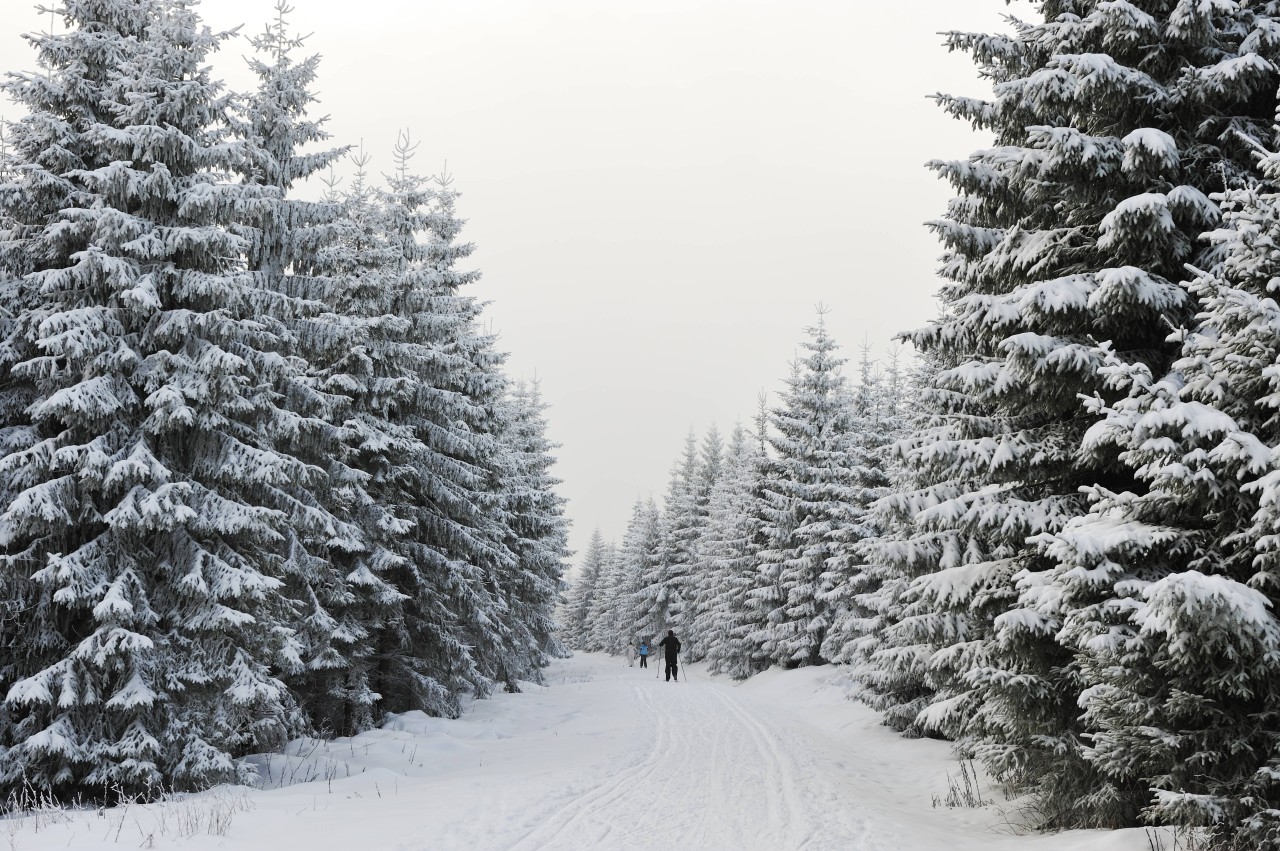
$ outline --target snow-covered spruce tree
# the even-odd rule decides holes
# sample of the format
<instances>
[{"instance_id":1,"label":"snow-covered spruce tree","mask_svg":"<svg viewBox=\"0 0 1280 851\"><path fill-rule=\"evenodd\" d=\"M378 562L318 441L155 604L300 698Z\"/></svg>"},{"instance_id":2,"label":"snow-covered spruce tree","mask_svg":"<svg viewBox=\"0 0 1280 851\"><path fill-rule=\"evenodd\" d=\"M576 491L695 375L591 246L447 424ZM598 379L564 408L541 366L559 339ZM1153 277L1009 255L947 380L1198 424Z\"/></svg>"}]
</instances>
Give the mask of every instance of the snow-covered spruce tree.
<instances>
[{"instance_id":1,"label":"snow-covered spruce tree","mask_svg":"<svg viewBox=\"0 0 1280 851\"><path fill-rule=\"evenodd\" d=\"M396 147L396 170L385 192L368 183L369 156L362 151L355 157L357 173L350 190L329 193L342 206L337 237L316 253L317 272L341 281L334 310L357 325L357 336L344 357L320 374L322 390L350 398L343 422L349 454L342 460L354 475L344 484L369 549L346 579L369 590L370 604L361 612L373 652L370 686L380 697L375 712L422 710L435 715L457 716L462 692L488 693L494 679L482 672L469 631L471 623L490 624L487 612L497 605L479 559L462 551L464 547L505 549L506 528L494 521L499 512L497 438L487 430L496 425L503 381L473 375L476 364L465 353L475 340L475 304L455 291L476 276L451 267L470 247L454 252L431 231L431 224L456 232L458 223L451 213L436 217L437 189L408 172L414 145L403 133ZM466 426L458 411L476 419L477 434L451 446L453 452L494 448L484 468L437 448ZM451 388L451 381L477 377L472 389L485 392L488 407Z\"/></svg>"},{"instance_id":2,"label":"snow-covered spruce tree","mask_svg":"<svg viewBox=\"0 0 1280 851\"><path fill-rule=\"evenodd\" d=\"M710 585L713 581L704 547L708 531L711 493L723 474L725 445L718 429L713 423L704 437L699 452L699 461L693 485L694 510L696 518L695 535L690 553L690 573L686 585L684 611L676 626L683 645L682 656L690 662L700 661L705 658L705 642L709 637L694 626L710 592Z\"/></svg>"},{"instance_id":3,"label":"snow-covered spruce tree","mask_svg":"<svg viewBox=\"0 0 1280 851\"><path fill-rule=\"evenodd\" d=\"M165 787L194 788L246 778L236 756L279 746L305 724L279 676L296 673L303 664L291 628L293 613L280 593L289 515L273 506L288 502L288 486L313 472L268 444L281 419L268 368L280 344L269 321L279 303L240 262L246 244L228 230L261 200L261 191L226 181L244 151L228 139L228 100L208 74L206 58L227 35L210 33L187 4L173 0L69 1L58 7L67 31L30 37L45 71L12 77L6 88L31 113L13 126L17 178L0 192L5 208L20 221L13 249L23 261L24 316L6 341L11 373L34 388L30 429L0 462L0 531L6 576L25 585L23 645L6 649L18 661L6 670L2 768L5 788L27 785L63 796L153 792Z\"/></svg>"},{"instance_id":4,"label":"snow-covered spruce tree","mask_svg":"<svg viewBox=\"0 0 1280 851\"><path fill-rule=\"evenodd\" d=\"M17 376L11 368L38 354L32 342L34 332L23 325L38 325L42 317L34 311L36 290L26 278L35 268L40 249L33 237L43 232L49 217L68 205L73 187L65 181L24 179L22 154L46 149L61 154L61 148L52 149L60 127L56 114L38 113L28 119L20 132L23 136L42 135L42 140L20 150L10 143L13 138L9 121L0 118L0 335L0 458L29 447L40 439L27 410L38 399L34 380ZM0 689L5 690L19 678L56 660L65 644L50 611L51 593L30 577L35 568L15 568L7 559L0 578ZM18 476L0 476L0 504L8 505L26 486ZM12 726L17 719L0 705L0 748L17 738ZM87 62L83 86L95 92L105 86L105 70ZM39 657L31 656L37 646L45 648ZM34 174L45 178L47 168ZM52 164L46 152L44 166Z\"/></svg>"},{"instance_id":5,"label":"snow-covered spruce tree","mask_svg":"<svg viewBox=\"0 0 1280 851\"><path fill-rule=\"evenodd\" d=\"M597 527L593 532L575 576L568 589L561 619L561 628L564 642L574 649L591 650L590 642L591 622L597 596L601 592L600 581L611 554L611 548Z\"/></svg>"},{"instance_id":6,"label":"snow-covered spruce tree","mask_svg":"<svg viewBox=\"0 0 1280 851\"><path fill-rule=\"evenodd\" d=\"M632 587L631 579L635 574L629 570L619 549L610 542L601 557L601 567L592 612L589 618L589 628L584 649L615 654L620 653L625 645L631 611L629 605Z\"/></svg>"},{"instance_id":7,"label":"snow-covered spruce tree","mask_svg":"<svg viewBox=\"0 0 1280 851\"><path fill-rule=\"evenodd\" d=\"M29 446L37 438L26 410L36 399L33 380L20 380L12 373L11 366L30 357L33 349L19 330L19 323L29 319L31 288L24 279L34 266L34 258L21 250L33 248L26 237L38 231L51 210L65 198L65 188L55 190L42 199L24 189L18 179L16 156L9 143L7 122L0 118L0 389L0 458ZM0 685L10 684L23 674L30 662L24 655L41 643L54 647L62 642L59 636L50 630L52 618L33 619L29 616L39 605L48 603L48 595L30 578L30 571L14 570L5 565L0 571ZM23 487L15 477L0 476L0 504L8 505ZM4 727L13 719L0 707L0 743L14 740L13 731ZM33 628L47 631L43 638L29 635Z\"/></svg>"},{"instance_id":8,"label":"snow-covered spruce tree","mask_svg":"<svg viewBox=\"0 0 1280 851\"><path fill-rule=\"evenodd\" d=\"M762 631L782 597L778 580L778 565L774 560L776 551L771 549L770 535L772 503L769 487L770 477L775 474L770 454L769 428L770 408L768 394L761 392L758 398L752 433L754 469L751 474L753 481L750 497L744 506L748 512L747 522L752 536L749 546L753 568L740 576L744 597L741 607L726 609L728 648L732 650L720 666L737 678L743 679L772 666L771 645L762 639ZM797 373L797 364L793 363L793 378Z\"/></svg>"},{"instance_id":9,"label":"snow-covered spruce tree","mask_svg":"<svg viewBox=\"0 0 1280 851\"><path fill-rule=\"evenodd\" d=\"M1218 223L1218 211L1207 194L1250 184L1251 146L1270 137L1276 90L1274 3L1046 1L1035 4L1044 21L1018 25L1012 37L953 33L948 47L968 51L994 87L993 100L939 96L947 112L995 135L995 144L962 161L933 164L960 194L933 227L945 244L942 318L908 337L941 368L924 401L944 424L932 443L913 446L908 456L924 473L926 487L912 495L920 537L899 542L915 564L932 560L931 572L914 582L898 646L931 645L930 677L939 692L926 720L978 756L996 777L1037 794L1048 826L1123 824L1132 817L1124 807L1083 806L1099 775L1084 757L1079 697L1084 688L1073 649L1057 641L1065 616L1045 610L1045 577L1054 560L1030 538L1058 532L1088 509L1081 487L1101 486L1115 492L1142 489L1112 451L1080 453L1084 433L1101 415L1084 409L1079 398L1105 392L1103 368L1110 355L1163 376L1177 349L1164 338L1190 321L1194 306L1180 282L1186 262L1212 268L1215 254L1195 238ZM1072 609L1119 596L1108 579L1069 604Z\"/></svg>"},{"instance_id":10,"label":"snow-covered spruce tree","mask_svg":"<svg viewBox=\"0 0 1280 851\"><path fill-rule=\"evenodd\" d=\"M638 501L619 548L617 578L613 584L617 589L616 616L610 621L617 631L624 631L635 640L646 640L651 644L665 635L670 623L667 605L669 599L665 580L667 575L663 554L668 538L665 528L665 518L653 498L642 502Z\"/></svg>"},{"instance_id":11,"label":"snow-covered spruce tree","mask_svg":"<svg viewBox=\"0 0 1280 851\"><path fill-rule=\"evenodd\" d=\"M273 326L284 345L275 364L276 388L289 415L271 436L277 448L324 473L296 483L290 507L286 593L298 611L297 632L304 664L302 672L288 681L314 728L345 736L371 727L375 698L368 684L371 648L365 623L379 599L394 595L385 584L367 579L370 548L358 524L359 474L345 464L351 432L341 427L351 400L344 392L352 380L342 369L358 340L359 324L333 310L343 302L349 279L324 258L349 224L337 224L341 208L334 200L315 202L289 197L295 183L329 167L346 153L346 149L302 150L329 139L322 122L308 118L319 61L315 54L297 62L292 55L305 41L288 31L287 16L293 10L282 0L277 0L275 21L250 41L257 53L248 60L259 86L245 101L238 133L245 139L248 154L239 167L245 182L271 189L239 232L248 241L248 265L261 287L280 294Z\"/></svg>"},{"instance_id":12,"label":"snow-covered spruce tree","mask_svg":"<svg viewBox=\"0 0 1280 851\"><path fill-rule=\"evenodd\" d=\"M920 464L922 448L945 444L955 437L946 416L928 415L918 401L919 395L934 385L933 368L926 358L909 373L904 389L903 419L898 440L887 448L894 471L889 491L872 506L872 520L879 534L860 543L867 589L856 598L868 615L862 638L849 647L849 661L860 688L859 699L881 712L886 725L913 736L923 733L917 718L935 694L928 669L933 642L941 636L962 634L964 617L947 617L921 606L908 595L913 580L935 568L938 552L945 552L953 537L949 529L938 530L938 517L930 513L938 494L940 472Z\"/></svg>"},{"instance_id":13,"label":"snow-covered spruce tree","mask_svg":"<svg viewBox=\"0 0 1280 851\"><path fill-rule=\"evenodd\" d=\"M1226 226L1210 235L1225 257L1220 273L1202 272L1189 286L1201 305L1194 330L1180 334L1182 355L1162 377L1115 357L1109 378L1126 396L1110 404L1099 398L1093 407L1107 417L1085 436L1088 452L1116 451L1146 487L1135 492L1093 488L1093 510L1044 542L1046 550L1060 565L1044 584L1061 602L1044 595L1041 610L1064 621L1061 637L1077 650L1087 688L1081 703L1093 736L1085 755L1106 779L1086 799L1092 810L1117 812L1127 821L1139 807L1149 821L1213 825L1222 848L1280 848L1280 793L1274 779L1280 755L1280 625L1274 612L1278 594L1276 548L1279 425L1275 416L1280 393L1275 366L1280 355L1280 313L1274 298L1280 228L1280 209L1274 188L1280 178L1280 159L1273 155L1262 161L1269 188L1226 192Z\"/></svg>"},{"instance_id":14,"label":"snow-covered spruce tree","mask_svg":"<svg viewBox=\"0 0 1280 851\"><path fill-rule=\"evenodd\" d=\"M462 223L454 216L454 192L447 184L431 185L408 171L415 144L403 133L396 148L396 168L386 189L369 200L372 222L391 252L387 262L375 241L368 246L371 265L361 290L367 374L362 379L368 396L358 401L363 417L352 425L366 435L361 451L375 475L366 487L376 503L387 509L398 525L379 564L386 579L405 598L398 613L375 629L376 656L373 685L386 711L420 710L456 718L461 693L487 695L496 680L505 681L517 664L510 657L496 574L515 565L515 556L507 549L498 484L503 457L497 436L498 408L505 385L491 337L476 327L481 304L458 291L479 274L455 268L472 250L471 244L455 242Z\"/></svg>"},{"instance_id":15,"label":"snow-covered spruce tree","mask_svg":"<svg viewBox=\"0 0 1280 851\"><path fill-rule=\"evenodd\" d=\"M774 574L770 589L776 597L754 640L773 664L791 667L822 662L821 647L830 624L830 611L824 600L845 577L838 571L849 567L846 528L855 521L857 459L854 452L855 418L853 400L840 367L845 361L834 353L838 347L827 331L822 310L817 325L808 329L809 338L803 344L809 355L799 360L778 405L770 413L772 455L767 463L765 479L767 547L760 559ZM758 588L751 594L761 597Z\"/></svg>"},{"instance_id":16,"label":"snow-covered spruce tree","mask_svg":"<svg viewBox=\"0 0 1280 851\"><path fill-rule=\"evenodd\" d=\"M725 444L718 428L713 424L704 436L699 452L698 476L694 496L704 512L710 499L710 493L723 473L724 463Z\"/></svg>"},{"instance_id":17,"label":"snow-covered spruce tree","mask_svg":"<svg viewBox=\"0 0 1280 851\"><path fill-rule=\"evenodd\" d=\"M673 466L667 494L663 501L664 534L660 557L664 569L656 593L664 599L661 607L653 611L653 619L662 626L661 634L672 628L683 636L692 618L693 599L696 594L697 546L706 518L705 496L702 492L703 475L701 471L702 462L693 430L687 435L681 459Z\"/></svg>"},{"instance_id":18,"label":"snow-covered spruce tree","mask_svg":"<svg viewBox=\"0 0 1280 851\"><path fill-rule=\"evenodd\" d=\"M414 469L426 446L396 412L413 398L413 360L405 351L405 319L393 312L407 303L393 300L394 290L403 249L393 238L385 210L367 174L371 158L363 149L351 156L356 169L351 187L340 191L337 180L330 176L325 200L340 207L331 235L304 262L311 277L332 281L332 313L355 331L335 361L317 356L308 369L324 398L348 400L336 413L342 429L342 456L333 459L329 469L334 502L345 507L364 538L365 550L348 553L350 570L345 577L355 596L356 619L370 635L365 643L370 655L356 662L352 676L361 674L359 661L365 661L370 688L382 698L372 707L375 721L390 708L398 712L417 705L446 714L454 703L448 688L413 660L413 637L419 633L414 595L424 580L407 554L414 521L408 516L418 497ZM392 683L394 691L381 691Z\"/></svg>"},{"instance_id":19,"label":"snow-covered spruce tree","mask_svg":"<svg viewBox=\"0 0 1280 851\"><path fill-rule=\"evenodd\" d=\"M839 546L828 560L822 581L830 590L820 601L830 609L830 627L820 649L822 657L830 661L847 662L852 660L857 646L878 624L865 599L877 585L875 571L868 568L861 544L879 534L871 506L890 491L890 464L886 447L900 437L901 420L894 416L900 402L892 395L901 391L901 387L888 384L875 371L869 345L862 345L859 363L859 382L854 394L849 452L852 472L849 515L832 534Z\"/></svg>"},{"instance_id":20,"label":"snow-covered spruce tree","mask_svg":"<svg viewBox=\"0 0 1280 851\"><path fill-rule=\"evenodd\" d=\"M757 428L762 446L759 500L756 505L761 520L760 545L756 550L757 567L754 585L748 592L748 606L744 619L748 632L744 639L750 647L751 667L757 671L764 670L775 664L777 653L777 634L771 627L781 616L787 598L781 583L781 571L789 553L785 545L792 521L778 514L775 493L783 476L782 469L772 454L769 428L773 413L762 393L757 420ZM789 384L798 383L800 374L800 363L798 359L790 364Z\"/></svg>"},{"instance_id":21,"label":"snow-covered spruce tree","mask_svg":"<svg viewBox=\"0 0 1280 851\"><path fill-rule=\"evenodd\" d=\"M591 649L616 654L626 648L627 643L653 638L652 627L644 626L648 605L653 602L650 586L661 574L660 549L662 545L662 515L653 499L637 499L622 537L622 544L616 548L611 544L603 561L596 593L594 613L591 617Z\"/></svg>"},{"instance_id":22,"label":"snow-covered spruce tree","mask_svg":"<svg viewBox=\"0 0 1280 851\"><path fill-rule=\"evenodd\" d=\"M455 265L473 252L474 244L458 242L465 221L458 217L452 178L446 171L432 179L432 199L427 220L426 271L434 290L433 305L436 315L430 325L419 329L420 337L436 345L431 361L434 391L424 399L424 442L440 464L432 473L432 500L464 499L471 505L455 515L461 521L473 524L469 541L457 540L447 524L451 511L430 507L431 523L419 523L419 528L434 528L433 543L447 559L471 559L483 578L483 588L468 588L461 583L453 589L454 608L485 675L509 691L518 691L520 677L538 680L546 659L542 640L552 622L560 578L526 578L519 550L526 532L533 533L532 518L512 518L505 481L509 471L531 475L550 487L553 480L533 468L551 464L549 455L536 460L514 453L503 438L509 431L504 403L509 382L502 368L507 356L497 348L497 335L479 324L485 303L460 293L460 288L479 278L479 272L458 270ZM451 488L438 492L445 470L457 476ZM546 509L561 504L558 497L548 489ZM484 688L473 685L472 692L483 696Z\"/></svg>"},{"instance_id":23,"label":"snow-covered spruce tree","mask_svg":"<svg viewBox=\"0 0 1280 851\"><path fill-rule=\"evenodd\" d=\"M560 481L551 474L556 445L546 437L546 404L542 398L538 381L528 382L518 382L510 391L501 437L507 461L500 483L505 522L510 534L507 543L516 560L500 585L511 625L518 630L517 638L526 667L520 671L517 661L512 664L520 678L539 683L549 658L568 655L557 633L554 615L562 597L564 564L569 554L567 542L569 520L565 517L565 501L555 490Z\"/></svg>"},{"instance_id":24,"label":"snow-covered spruce tree","mask_svg":"<svg viewBox=\"0 0 1280 851\"><path fill-rule=\"evenodd\" d=\"M752 673L750 644L745 640L751 611L748 595L757 583L757 555L762 539L762 520L760 516L762 449L759 442L740 425L733 430L724 456L722 473L710 494L707 525L699 549L706 580L701 586L692 633L697 636L712 673L728 673L738 680Z\"/></svg>"}]
</instances>

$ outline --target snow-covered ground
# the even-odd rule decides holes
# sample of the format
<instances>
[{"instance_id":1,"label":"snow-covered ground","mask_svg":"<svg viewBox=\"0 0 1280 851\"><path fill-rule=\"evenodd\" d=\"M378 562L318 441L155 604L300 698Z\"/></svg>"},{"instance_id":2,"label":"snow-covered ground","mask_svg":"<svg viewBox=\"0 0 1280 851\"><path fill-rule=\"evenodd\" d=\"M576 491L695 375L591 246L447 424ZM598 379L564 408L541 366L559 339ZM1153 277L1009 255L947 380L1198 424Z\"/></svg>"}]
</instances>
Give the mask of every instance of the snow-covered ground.
<instances>
[{"instance_id":1,"label":"snow-covered ground","mask_svg":"<svg viewBox=\"0 0 1280 851\"><path fill-rule=\"evenodd\" d=\"M266 789L228 787L162 804L76 812L52 811L0 822L0 849L93 849L144 848L369 851L592 849L838 849L842 851L1014 851L1148 851L1144 831L1016 835L998 804L978 809L933 807L933 798L945 796L957 767L944 742L904 740L879 725L875 713L843 699L830 667L765 673L743 684L709 676L695 664L679 684L602 654L583 654L552 666L546 687L474 703L461 721L443 721L412 713L354 739L295 743L292 755L263 762Z\"/></svg>"}]
</instances>

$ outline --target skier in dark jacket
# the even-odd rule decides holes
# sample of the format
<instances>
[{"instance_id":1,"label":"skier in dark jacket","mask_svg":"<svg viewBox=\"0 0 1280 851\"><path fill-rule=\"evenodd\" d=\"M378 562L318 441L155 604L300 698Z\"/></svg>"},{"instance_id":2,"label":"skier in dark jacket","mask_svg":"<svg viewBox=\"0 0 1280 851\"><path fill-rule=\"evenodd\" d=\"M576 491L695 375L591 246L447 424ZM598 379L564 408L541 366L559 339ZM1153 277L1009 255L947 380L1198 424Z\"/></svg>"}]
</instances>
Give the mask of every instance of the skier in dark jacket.
<instances>
[{"instance_id":1,"label":"skier in dark jacket","mask_svg":"<svg viewBox=\"0 0 1280 851\"><path fill-rule=\"evenodd\" d=\"M665 649L666 675L667 682L673 679L678 680L678 653L681 647L679 640L674 634L673 630L669 630L666 637L658 644Z\"/></svg>"}]
</instances>

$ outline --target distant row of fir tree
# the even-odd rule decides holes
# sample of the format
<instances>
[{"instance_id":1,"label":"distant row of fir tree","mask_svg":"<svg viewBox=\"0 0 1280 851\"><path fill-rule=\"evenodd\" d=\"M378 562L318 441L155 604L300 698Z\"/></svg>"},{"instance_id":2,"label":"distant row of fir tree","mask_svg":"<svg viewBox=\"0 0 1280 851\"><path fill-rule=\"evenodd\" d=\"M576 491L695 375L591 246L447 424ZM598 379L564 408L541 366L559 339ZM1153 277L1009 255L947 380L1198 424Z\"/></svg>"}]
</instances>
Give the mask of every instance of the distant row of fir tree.
<instances>
[{"instance_id":1,"label":"distant row of fir tree","mask_svg":"<svg viewBox=\"0 0 1280 851\"><path fill-rule=\"evenodd\" d=\"M821 321L812 329L775 408L762 403L752 428L736 425L726 441L714 425L700 442L690 433L661 507L652 499L637 501L620 547L606 541L598 530L591 537L561 613L563 635L574 648L615 653L676 629L687 661L707 660L712 671L743 678L776 665L791 667L847 658L860 638L873 628L863 594L872 591L868 569L854 545L872 536L877 527L871 506L891 492L890 444L913 419L909 411L913 384L896 355L882 370L871 361L869 347L863 347L856 386L845 380L837 345Z\"/></svg>"},{"instance_id":2,"label":"distant row of fir tree","mask_svg":"<svg viewBox=\"0 0 1280 851\"><path fill-rule=\"evenodd\" d=\"M62 0L59 31L29 36L38 71L11 75L4 87L26 114L7 126L0 165L0 798L29 790L65 799L144 795L248 779L242 756L278 747L295 735L350 735L408 709L456 717L462 699L532 680L560 646L552 631L567 534L537 387L509 382L478 301L462 292L478 275L459 268L469 255L448 176L425 181L410 170L414 144L403 135L386 185L370 185L364 166L346 191L333 181L323 202L292 198L293 186L345 157L347 149L323 149L323 123L309 118L318 58L298 59L282 1L274 23L252 41L256 92L230 94L210 75L209 56L232 35L208 30L188 0Z\"/></svg>"},{"instance_id":3,"label":"distant row of fir tree","mask_svg":"<svg viewBox=\"0 0 1280 851\"><path fill-rule=\"evenodd\" d=\"M889 401L865 381L849 389L836 376L823 330L756 434L735 433L726 452L712 439L680 464L663 509L641 503L619 549L592 542L565 614L574 646L607 649L670 626L715 669L744 677L770 664L848 663L865 699L897 730L949 738L1018 794L1028 794L1037 828L1112 827L1148 823L1201 827L1216 849L1280 849L1280 231L1280 138L1276 117L1280 64L1280 4L1271 0L1038 0L1031 20L1010 19L1009 35L950 33L947 48L969 52L994 94L988 97L937 96L941 107L992 139L966 159L930 164L957 193L942 217L930 224L944 245L940 318L905 335L920 357L917 381Z\"/></svg>"}]
</instances>

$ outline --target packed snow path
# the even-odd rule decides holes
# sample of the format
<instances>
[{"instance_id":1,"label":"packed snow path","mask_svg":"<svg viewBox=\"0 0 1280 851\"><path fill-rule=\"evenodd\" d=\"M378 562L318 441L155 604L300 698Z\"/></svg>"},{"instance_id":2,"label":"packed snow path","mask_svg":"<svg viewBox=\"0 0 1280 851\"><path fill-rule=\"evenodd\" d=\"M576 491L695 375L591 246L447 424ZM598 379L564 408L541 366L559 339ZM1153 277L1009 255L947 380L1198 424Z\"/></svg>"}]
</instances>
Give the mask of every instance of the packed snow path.
<instances>
[{"instance_id":1,"label":"packed snow path","mask_svg":"<svg viewBox=\"0 0 1280 851\"><path fill-rule=\"evenodd\" d=\"M687 671L685 683L669 682L634 668L620 670L612 664L601 687L618 693L610 703L629 709L622 726L633 732L614 753L584 772L585 777L546 796L537 825L510 847L515 851L537 851L554 848L686 848L869 849L887 847L869 840L861 818L833 819L830 814L841 802L828 765L821 765L811 742L795 732L785 718L719 683Z\"/></svg>"},{"instance_id":2,"label":"packed snow path","mask_svg":"<svg viewBox=\"0 0 1280 851\"><path fill-rule=\"evenodd\" d=\"M362 736L330 742L303 741L261 763L265 789L229 787L167 803L74 813L47 812L0 822L10 849L172 848L289 851L488 851L695 851L818 851L1148 851L1143 831L1023 836L1013 834L996 805L977 809L934 807L957 768L944 742L904 740L880 725L873 712L843 699L834 668L770 671L742 684L708 676L701 665L682 670L682 682L665 683L658 668L642 669L596 653L554 663L544 687L473 703L461 720L449 721L411 713Z\"/></svg>"}]
</instances>

